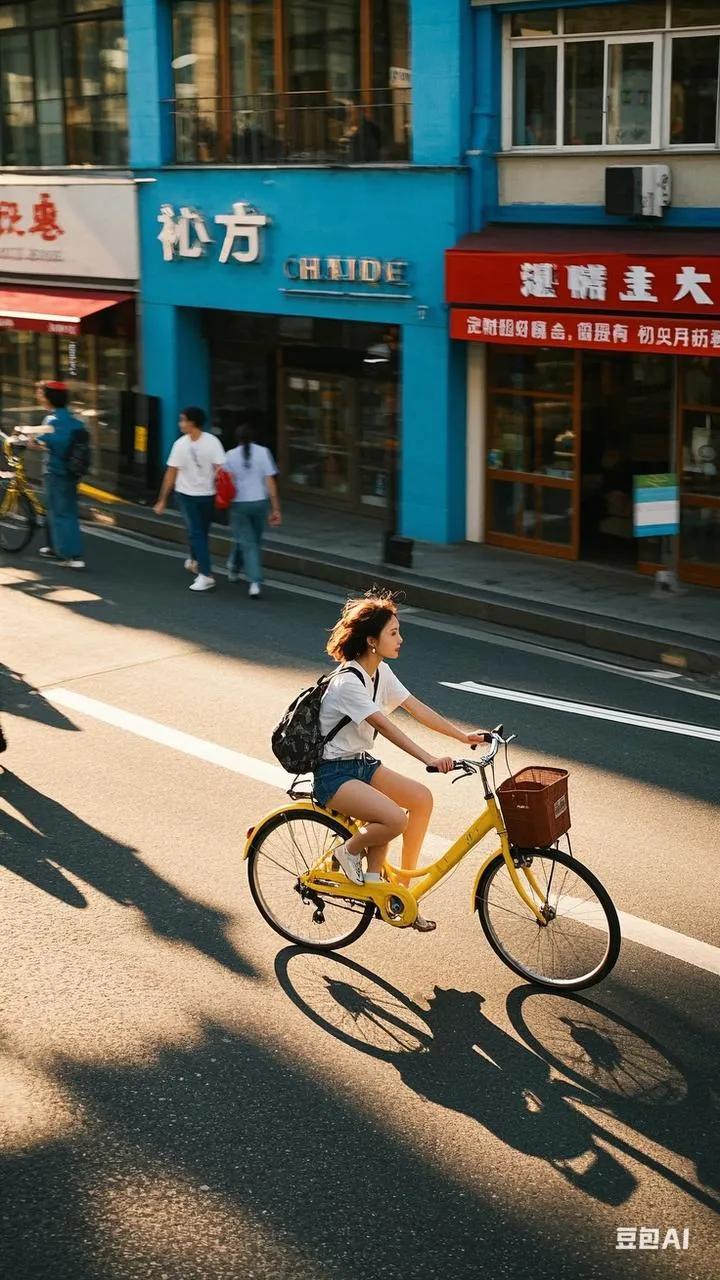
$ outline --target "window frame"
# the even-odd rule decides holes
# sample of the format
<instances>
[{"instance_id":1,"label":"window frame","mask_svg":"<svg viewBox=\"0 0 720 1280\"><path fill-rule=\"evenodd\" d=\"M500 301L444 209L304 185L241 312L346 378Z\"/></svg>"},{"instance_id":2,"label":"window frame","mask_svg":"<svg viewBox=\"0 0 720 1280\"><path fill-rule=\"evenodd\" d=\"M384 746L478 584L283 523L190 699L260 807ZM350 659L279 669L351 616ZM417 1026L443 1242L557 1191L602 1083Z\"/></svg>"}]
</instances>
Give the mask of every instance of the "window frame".
<instances>
[{"instance_id":1,"label":"window frame","mask_svg":"<svg viewBox=\"0 0 720 1280\"><path fill-rule=\"evenodd\" d=\"M716 104L716 133L714 142L698 143L676 143L671 140L671 97L673 46L676 39L720 37L720 24L704 26L671 27L672 0L666 0L665 26L630 32L600 32L564 35L565 9L558 5L558 32L553 35L515 37L511 35L512 14L505 14L503 22L501 129L502 154L524 155L545 154L619 154L657 152L712 154L720 150L720 46L718 60L718 84ZM609 65L611 44L648 43L653 45L651 121L651 140L646 143L611 143L606 142L609 118ZM556 50L556 101L555 142L551 144L519 144L514 142L514 102L515 98L514 49L553 46ZM603 42L603 103L602 120L603 142L596 144L569 144L564 141L565 115L565 47L572 43L594 43Z\"/></svg>"},{"instance_id":2,"label":"window frame","mask_svg":"<svg viewBox=\"0 0 720 1280\"><path fill-rule=\"evenodd\" d=\"M113 162L103 158L92 162L74 160L75 146L72 137L72 124L68 119L68 106L74 103L74 96L67 91L68 62L65 32L88 22L99 23L113 21L124 24L123 4L116 0L110 0L105 7L75 13L66 3L59 4L59 17L1 30L0 38L15 33L27 35L29 44L29 55L32 72L32 100L35 160L12 164L5 163L4 152L6 127L3 112L4 105L0 99L0 166L12 171L37 167L64 168L80 163L103 169L127 169L129 161L129 114L126 77L124 138L127 157L123 162ZM60 76L60 93L58 99L39 99L38 86L36 34L48 31L55 33L58 44L58 64ZM40 140L39 103L57 100L60 104L62 145L64 158L62 162L46 163L42 158ZM100 92L98 100L104 96Z\"/></svg>"}]
</instances>

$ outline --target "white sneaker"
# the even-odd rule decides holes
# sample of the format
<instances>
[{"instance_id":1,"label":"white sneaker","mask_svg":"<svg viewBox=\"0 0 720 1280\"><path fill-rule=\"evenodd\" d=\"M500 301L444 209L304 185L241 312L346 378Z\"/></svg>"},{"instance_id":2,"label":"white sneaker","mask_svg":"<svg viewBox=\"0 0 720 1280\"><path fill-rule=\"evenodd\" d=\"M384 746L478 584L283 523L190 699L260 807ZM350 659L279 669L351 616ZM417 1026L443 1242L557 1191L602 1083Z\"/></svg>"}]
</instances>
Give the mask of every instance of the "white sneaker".
<instances>
[{"instance_id":1,"label":"white sneaker","mask_svg":"<svg viewBox=\"0 0 720 1280\"><path fill-rule=\"evenodd\" d=\"M261 591L260 584L256 582L252 582L249 587L248 593L251 598L259 598L261 595Z\"/></svg>"},{"instance_id":2,"label":"white sneaker","mask_svg":"<svg viewBox=\"0 0 720 1280\"><path fill-rule=\"evenodd\" d=\"M198 574L193 583L191 584L189 589L195 591L206 591L213 588L216 585L213 577L201 574Z\"/></svg>"},{"instance_id":3,"label":"white sneaker","mask_svg":"<svg viewBox=\"0 0 720 1280\"><path fill-rule=\"evenodd\" d=\"M80 559L71 559L63 562L64 567L68 567L74 570L84 570L86 566L84 560Z\"/></svg>"},{"instance_id":4,"label":"white sneaker","mask_svg":"<svg viewBox=\"0 0 720 1280\"><path fill-rule=\"evenodd\" d=\"M188 557L184 562L184 569L194 574L198 574L198 566L196 561Z\"/></svg>"},{"instance_id":5,"label":"white sneaker","mask_svg":"<svg viewBox=\"0 0 720 1280\"><path fill-rule=\"evenodd\" d=\"M52 547L48 546L44 546L39 549L38 555L49 558L56 558L56 553Z\"/></svg>"},{"instance_id":6,"label":"white sneaker","mask_svg":"<svg viewBox=\"0 0 720 1280\"><path fill-rule=\"evenodd\" d=\"M357 885L364 885L364 876L362 866L362 855L349 853L344 843L337 848L333 850L333 856L338 862L348 879L353 883Z\"/></svg>"}]
</instances>

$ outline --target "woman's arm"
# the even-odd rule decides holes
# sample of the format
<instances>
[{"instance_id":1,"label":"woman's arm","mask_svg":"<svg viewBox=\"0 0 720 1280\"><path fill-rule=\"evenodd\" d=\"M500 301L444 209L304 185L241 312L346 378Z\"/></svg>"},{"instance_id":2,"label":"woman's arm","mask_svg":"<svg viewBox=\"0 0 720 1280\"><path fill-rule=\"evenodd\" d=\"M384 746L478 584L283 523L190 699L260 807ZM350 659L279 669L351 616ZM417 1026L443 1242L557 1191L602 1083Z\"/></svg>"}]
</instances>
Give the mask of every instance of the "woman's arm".
<instances>
[{"instance_id":1,"label":"woman's arm","mask_svg":"<svg viewBox=\"0 0 720 1280\"><path fill-rule=\"evenodd\" d=\"M393 724L391 720L380 711L367 718L367 722L389 741L425 765L435 765L440 772L449 772L453 764L453 760L449 757L439 758L432 755L414 742Z\"/></svg>"},{"instance_id":2,"label":"woman's arm","mask_svg":"<svg viewBox=\"0 0 720 1280\"><path fill-rule=\"evenodd\" d=\"M466 732L455 725L445 717L428 706L414 696L410 696L401 706L417 721L432 730L461 742L469 744L484 742L488 740L487 736L481 731Z\"/></svg>"},{"instance_id":3,"label":"woman's arm","mask_svg":"<svg viewBox=\"0 0 720 1280\"><path fill-rule=\"evenodd\" d=\"M279 500L279 496L277 482L275 476L266 476L266 486L271 505L271 511L269 521L271 525L276 527L280 525L282 520Z\"/></svg>"}]
</instances>

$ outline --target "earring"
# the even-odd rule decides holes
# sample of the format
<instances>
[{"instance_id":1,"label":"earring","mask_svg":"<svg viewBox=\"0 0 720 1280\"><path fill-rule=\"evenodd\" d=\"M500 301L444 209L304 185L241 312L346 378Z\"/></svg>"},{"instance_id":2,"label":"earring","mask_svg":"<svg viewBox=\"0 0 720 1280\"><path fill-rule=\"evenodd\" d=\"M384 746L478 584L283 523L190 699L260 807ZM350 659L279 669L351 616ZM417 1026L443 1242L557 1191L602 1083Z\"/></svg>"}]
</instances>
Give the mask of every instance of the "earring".
<instances>
[{"instance_id":1,"label":"earring","mask_svg":"<svg viewBox=\"0 0 720 1280\"><path fill-rule=\"evenodd\" d=\"M373 654L377 653L376 652L376 648L374 646L370 646L371 652Z\"/></svg>"}]
</instances>

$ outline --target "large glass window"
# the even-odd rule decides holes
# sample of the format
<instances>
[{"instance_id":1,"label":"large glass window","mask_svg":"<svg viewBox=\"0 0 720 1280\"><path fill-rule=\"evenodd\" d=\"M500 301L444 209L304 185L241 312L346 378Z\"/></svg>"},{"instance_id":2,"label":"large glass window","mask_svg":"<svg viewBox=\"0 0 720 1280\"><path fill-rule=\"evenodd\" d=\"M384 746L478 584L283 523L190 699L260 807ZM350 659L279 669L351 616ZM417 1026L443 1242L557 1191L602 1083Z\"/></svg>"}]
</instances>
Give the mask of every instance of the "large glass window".
<instances>
[{"instance_id":1,"label":"large glass window","mask_svg":"<svg viewBox=\"0 0 720 1280\"><path fill-rule=\"evenodd\" d=\"M175 81L174 112L179 162L215 162L233 160L246 165L270 160L366 163L408 159L410 118L409 0L231 0L220 6L212 0L173 0L173 66Z\"/></svg>"},{"instance_id":2,"label":"large glass window","mask_svg":"<svg viewBox=\"0 0 720 1280\"><path fill-rule=\"evenodd\" d=\"M487 471L489 528L487 540L503 545L533 545L543 543L557 555L572 555L576 533L574 494L576 474L577 409L574 391L576 375L576 353L543 349L531 350L497 347L488 350L488 438Z\"/></svg>"},{"instance_id":3,"label":"large glass window","mask_svg":"<svg viewBox=\"0 0 720 1280\"><path fill-rule=\"evenodd\" d=\"M36 0L27 4L0 4L0 162L8 166L82 164L123 165L127 163L127 116L126 93L127 48L123 30L121 5L105 0Z\"/></svg>"},{"instance_id":4,"label":"large glass window","mask_svg":"<svg viewBox=\"0 0 720 1280\"><path fill-rule=\"evenodd\" d=\"M644 0L638 3L585 5L564 9L552 8L522 12L505 20L510 57L506 64L513 83L508 88L509 121L504 142L505 147L587 147L638 148L674 146L719 146L720 38L720 4L714 0Z\"/></svg>"},{"instance_id":5,"label":"large glass window","mask_svg":"<svg viewBox=\"0 0 720 1280\"><path fill-rule=\"evenodd\" d=\"M716 141L718 105L718 73L720 53L720 34L674 39L672 50L670 121L670 142L676 144L712 144Z\"/></svg>"}]
</instances>

